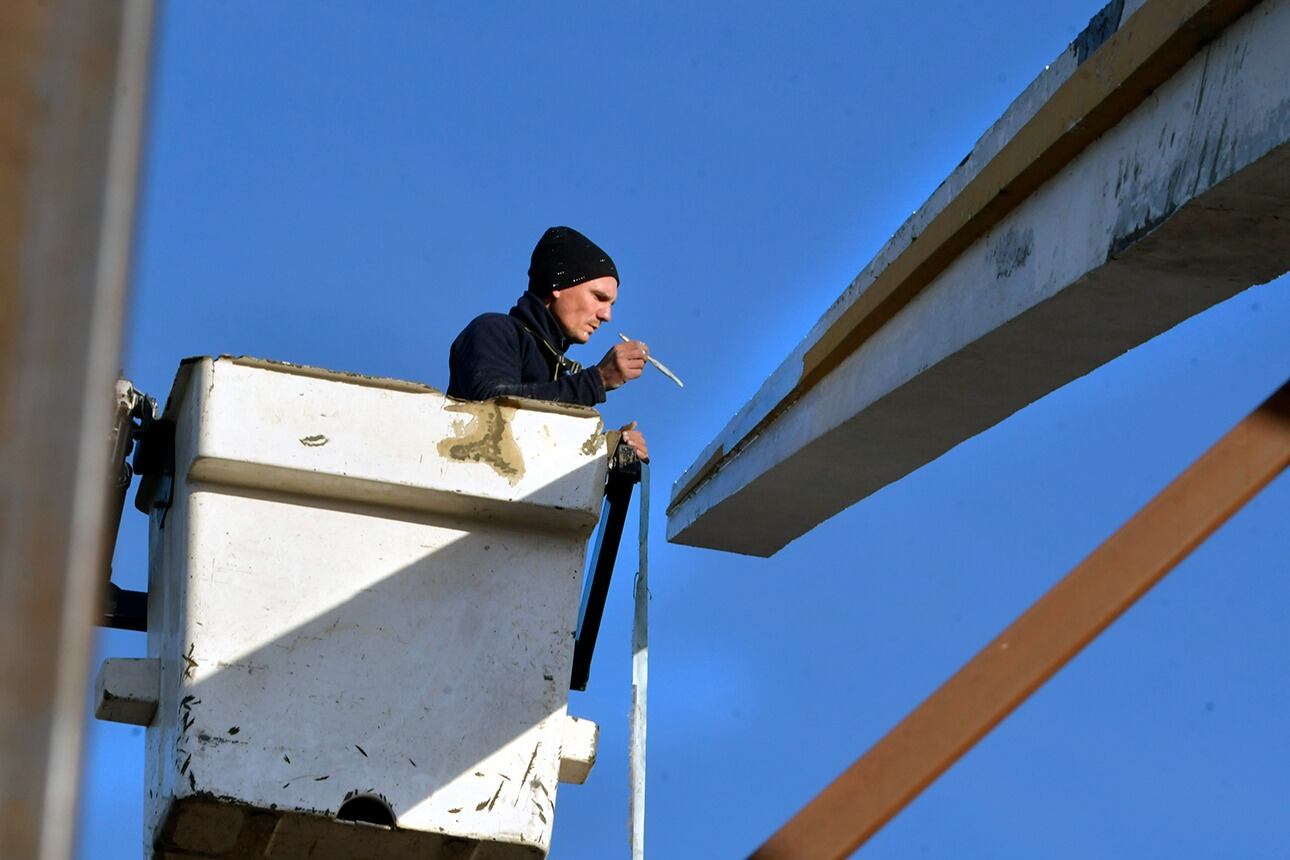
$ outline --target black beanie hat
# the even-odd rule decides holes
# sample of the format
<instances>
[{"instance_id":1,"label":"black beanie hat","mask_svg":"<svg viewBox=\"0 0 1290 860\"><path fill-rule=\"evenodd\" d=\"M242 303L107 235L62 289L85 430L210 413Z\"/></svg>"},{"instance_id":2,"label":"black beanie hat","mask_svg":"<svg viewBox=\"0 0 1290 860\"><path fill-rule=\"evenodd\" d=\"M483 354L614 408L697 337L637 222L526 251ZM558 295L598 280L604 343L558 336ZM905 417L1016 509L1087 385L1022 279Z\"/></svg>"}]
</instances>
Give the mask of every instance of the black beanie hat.
<instances>
[{"instance_id":1,"label":"black beanie hat","mask_svg":"<svg viewBox=\"0 0 1290 860\"><path fill-rule=\"evenodd\" d=\"M609 255L581 233L570 227L560 226L548 228L534 248L529 269L529 291L546 298L553 290L564 289L587 281L606 276L618 278L616 267Z\"/></svg>"}]
</instances>

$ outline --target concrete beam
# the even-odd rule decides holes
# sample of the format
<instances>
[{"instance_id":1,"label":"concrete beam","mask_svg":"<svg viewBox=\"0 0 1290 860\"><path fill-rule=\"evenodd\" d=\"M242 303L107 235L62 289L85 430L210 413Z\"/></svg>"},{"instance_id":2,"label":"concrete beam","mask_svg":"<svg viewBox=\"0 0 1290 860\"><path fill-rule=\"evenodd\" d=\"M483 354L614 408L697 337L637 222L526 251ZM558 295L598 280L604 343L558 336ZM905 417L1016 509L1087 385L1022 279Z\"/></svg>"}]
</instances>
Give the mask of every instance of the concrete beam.
<instances>
[{"instance_id":1,"label":"concrete beam","mask_svg":"<svg viewBox=\"0 0 1290 860\"><path fill-rule=\"evenodd\" d=\"M0 853L7 857L59 860L72 854L86 683L93 623L106 562L102 538L110 483L108 469L114 376L117 370L150 39L150 0L8 0L0 5L0 304L0 600Z\"/></svg>"},{"instance_id":2,"label":"concrete beam","mask_svg":"<svg viewBox=\"0 0 1290 860\"><path fill-rule=\"evenodd\" d=\"M1074 44L1033 82L920 210L913 215L673 488L667 536L674 542L766 557L839 511L905 475L1048 393L1222 300L1290 270L1290 51L1290 0L1239 3L1210 0L1150 0L1109 5Z\"/></svg>"}]
</instances>

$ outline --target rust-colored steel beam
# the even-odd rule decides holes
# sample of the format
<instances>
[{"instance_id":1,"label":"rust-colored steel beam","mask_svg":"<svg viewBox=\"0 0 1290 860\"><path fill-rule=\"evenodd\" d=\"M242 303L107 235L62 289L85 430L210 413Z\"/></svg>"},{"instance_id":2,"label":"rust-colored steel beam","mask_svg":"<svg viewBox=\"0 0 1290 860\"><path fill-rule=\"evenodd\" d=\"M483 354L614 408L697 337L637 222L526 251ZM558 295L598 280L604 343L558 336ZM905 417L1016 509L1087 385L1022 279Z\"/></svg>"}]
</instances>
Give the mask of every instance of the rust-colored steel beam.
<instances>
[{"instance_id":1,"label":"rust-colored steel beam","mask_svg":"<svg viewBox=\"0 0 1290 860\"><path fill-rule=\"evenodd\" d=\"M848 857L1027 698L1290 464L1290 381L1227 434L956 673L751 855L754 860L807 860Z\"/></svg>"}]
</instances>

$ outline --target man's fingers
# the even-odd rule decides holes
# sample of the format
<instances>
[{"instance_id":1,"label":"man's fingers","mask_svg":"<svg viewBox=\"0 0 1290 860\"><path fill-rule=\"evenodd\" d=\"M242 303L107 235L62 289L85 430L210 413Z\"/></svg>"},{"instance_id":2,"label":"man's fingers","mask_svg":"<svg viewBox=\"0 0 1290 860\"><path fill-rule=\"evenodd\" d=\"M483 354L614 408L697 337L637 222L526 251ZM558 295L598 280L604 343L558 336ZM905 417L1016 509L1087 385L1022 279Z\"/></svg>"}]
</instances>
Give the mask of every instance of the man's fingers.
<instances>
[{"instance_id":1,"label":"man's fingers","mask_svg":"<svg viewBox=\"0 0 1290 860\"><path fill-rule=\"evenodd\" d=\"M620 362L620 367L624 373L629 373L638 377L643 370L645 365L645 361L643 357L629 357Z\"/></svg>"},{"instance_id":2,"label":"man's fingers","mask_svg":"<svg viewBox=\"0 0 1290 860\"><path fill-rule=\"evenodd\" d=\"M640 341L629 341L613 346L601 364L603 374L607 370L611 373L606 379L606 387L612 389L641 376L647 359L647 347Z\"/></svg>"},{"instance_id":3,"label":"man's fingers","mask_svg":"<svg viewBox=\"0 0 1290 860\"><path fill-rule=\"evenodd\" d=\"M621 428L622 436L622 442L634 450L642 461L648 461L648 449L643 434L637 430L637 422L634 420Z\"/></svg>"},{"instance_id":4,"label":"man's fingers","mask_svg":"<svg viewBox=\"0 0 1290 860\"><path fill-rule=\"evenodd\" d=\"M639 341L632 341L616 345L614 348L621 356L632 358L644 358L648 353L648 349L647 345Z\"/></svg>"}]
</instances>

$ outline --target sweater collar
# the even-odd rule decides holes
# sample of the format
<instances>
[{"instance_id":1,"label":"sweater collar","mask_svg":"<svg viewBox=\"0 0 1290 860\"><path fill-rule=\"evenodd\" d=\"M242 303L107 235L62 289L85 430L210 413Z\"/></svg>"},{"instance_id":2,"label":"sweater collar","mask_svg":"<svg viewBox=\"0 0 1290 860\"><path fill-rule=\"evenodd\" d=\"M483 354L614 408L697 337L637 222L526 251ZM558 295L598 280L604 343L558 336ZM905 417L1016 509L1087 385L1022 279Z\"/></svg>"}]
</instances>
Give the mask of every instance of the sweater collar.
<instances>
[{"instance_id":1,"label":"sweater collar","mask_svg":"<svg viewBox=\"0 0 1290 860\"><path fill-rule=\"evenodd\" d=\"M532 292L526 291L518 300L515 306L510 310L509 315L518 319L533 332L548 342L558 353L563 354L570 344L568 339L563 334L557 321L540 299Z\"/></svg>"}]
</instances>

